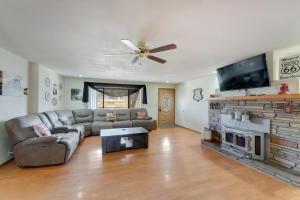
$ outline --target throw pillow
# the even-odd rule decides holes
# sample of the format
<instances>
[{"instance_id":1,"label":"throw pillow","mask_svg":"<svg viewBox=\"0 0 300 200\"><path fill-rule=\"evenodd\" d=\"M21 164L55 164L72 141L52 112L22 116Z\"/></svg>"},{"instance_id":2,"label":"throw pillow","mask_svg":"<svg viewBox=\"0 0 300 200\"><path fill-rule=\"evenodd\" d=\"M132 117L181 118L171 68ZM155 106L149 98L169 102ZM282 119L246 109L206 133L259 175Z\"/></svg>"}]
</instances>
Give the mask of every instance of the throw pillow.
<instances>
[{"instance_id":1,"label":"throw pillow","mask_svg":"<svg viewBox=\"0 0 300 200\"><path fill-rule=\"evenodd\" d=\"M47 127L44 123L39 123L41 124L34 125L33 128L36 135L40 137L46 136L50 136L51 134L51 133Z\"/></svg>"},{"instance_id":2,"label":"throw pillow","mask_svg":"<svg viewBox=\"0 0 300 200\"><path fill-rule=\"evenodd\" d=\"M145 112L137 112L137 119L140 120L145 120L147 117L147 113Z\"/></svg>"},{"instance_id":3,"label":"throw pillow","mask_svg":"<svg viewBox=\"0 0 300 200\"><path fill-rule=\"evenodd\" d=\"M116 113L114 112L112 113L106 113L106 120L111 122L116 121Z\"/></svg>"}]
</instances>

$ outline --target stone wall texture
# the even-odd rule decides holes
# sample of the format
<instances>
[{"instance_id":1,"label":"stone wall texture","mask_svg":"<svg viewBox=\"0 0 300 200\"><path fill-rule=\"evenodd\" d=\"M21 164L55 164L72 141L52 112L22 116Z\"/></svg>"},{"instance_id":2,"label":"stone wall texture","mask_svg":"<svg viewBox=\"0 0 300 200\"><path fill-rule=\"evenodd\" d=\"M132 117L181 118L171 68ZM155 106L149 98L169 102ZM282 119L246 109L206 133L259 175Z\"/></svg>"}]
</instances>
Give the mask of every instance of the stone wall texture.
<instances>
[{"instance_id":1,"label":"stone wall texture","mask_svg":"<svg viewBox=\"0 0 300 200\"><path fill-rule=\"evenodd\" d=\"M281 165L292 170L299 171L300 173L300 100L295 100L291 101L293 108L292 113L285 113L284 106L287 102L283 100L270 101L262 100L238 100L240 101L235 100L227 101L210 101L209 118L209 125L211 129L216 131L220 133L221 129L221 113L229 114L234 112L236 110L246 111L249 112L250 116L253 117L265 118L270 119L271 123L270 144L270 155L269 159L273 162ZM213 103L213 107L211 106Z\"/></svg>"}]
</instances>

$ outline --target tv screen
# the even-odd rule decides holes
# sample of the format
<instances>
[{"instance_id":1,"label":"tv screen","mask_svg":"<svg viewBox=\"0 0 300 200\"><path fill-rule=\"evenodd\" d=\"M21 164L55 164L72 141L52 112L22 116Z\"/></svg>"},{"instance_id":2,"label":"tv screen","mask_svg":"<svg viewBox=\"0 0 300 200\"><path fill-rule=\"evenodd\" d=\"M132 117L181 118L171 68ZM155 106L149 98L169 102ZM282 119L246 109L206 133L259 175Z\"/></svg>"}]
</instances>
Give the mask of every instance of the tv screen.
<instances>
[{"instance_id":1,"label":"tv screen","mask_svg":"<svg viewBox=\"0 0 300 200\"><path fill-rule=\"evenodd\" d=\"M217 69L217 73L220 89L220 91L236 90L241 89L254 88L270 86L265 54L264 54L249 58L233 64Z\"/></svg>"}]
</instances>

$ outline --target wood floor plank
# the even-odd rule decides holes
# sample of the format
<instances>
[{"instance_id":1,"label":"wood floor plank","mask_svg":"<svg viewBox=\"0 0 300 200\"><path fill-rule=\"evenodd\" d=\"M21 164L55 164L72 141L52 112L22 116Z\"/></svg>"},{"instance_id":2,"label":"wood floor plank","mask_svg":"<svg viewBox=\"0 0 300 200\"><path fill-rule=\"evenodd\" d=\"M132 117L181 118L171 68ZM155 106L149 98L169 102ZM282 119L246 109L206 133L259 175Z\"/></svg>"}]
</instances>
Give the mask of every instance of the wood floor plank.
<instances>
[{"instance_id":1,"label":"wood floor plank","mask_svg":"<svg viewBox=\"0 0 300 200\"><path fill-rule=\"evenodd\" d=\"M230 200L239 199L287 200L300 198L300 189L279 181L210 150L200 145L198 134L183 128L168 128L156 130L149 135L149 148L110 153L102 155L99 137L88 137L79 147L68 163L64 165L34 168L19 168L15 166L14 162L10 162L0 168L0 200L20 200L49 200L62 199L66 200L87 199L113 200L118 199L143 200L164 199L169 200L178 199L183 200L206 199L226 199Z\"/></svg>"}]
</instances>

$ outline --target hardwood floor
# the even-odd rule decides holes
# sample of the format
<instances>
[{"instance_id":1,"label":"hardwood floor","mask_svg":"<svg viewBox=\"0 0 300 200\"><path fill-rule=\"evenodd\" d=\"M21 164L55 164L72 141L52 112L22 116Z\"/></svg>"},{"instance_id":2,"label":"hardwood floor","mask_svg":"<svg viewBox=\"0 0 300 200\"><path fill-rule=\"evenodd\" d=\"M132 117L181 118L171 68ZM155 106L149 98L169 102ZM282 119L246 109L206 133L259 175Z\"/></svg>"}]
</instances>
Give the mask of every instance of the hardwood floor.
<instances>
[{"instance_id":1,"label":"hardwood floor","mask_svg":"<svg viewBox=\"0 0 300 200\"><path fill-rule=\"evenodd\" d=\"M62 199L66 200L87 199L99 199L103 200L122 199L138 200L171 199L188 200L203 199L207 200L212 199L232 199L278 200L300 199L300 189L277 180L201 146L199 142L199 134L182 128L171 128L154 131L150 134L149 149L132 150L107 154L102 157L99 137L88 137L80 146L68 163L64 165L34 168L19 168L15 166L14 162L10 162L0 168L0 200L20 200L49 200Z\"/></svg>"}]
</instances>

